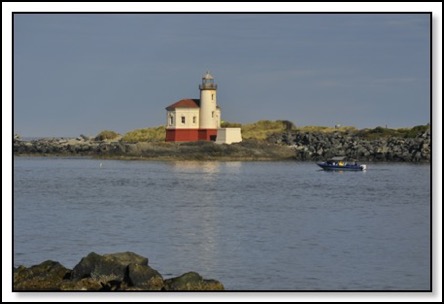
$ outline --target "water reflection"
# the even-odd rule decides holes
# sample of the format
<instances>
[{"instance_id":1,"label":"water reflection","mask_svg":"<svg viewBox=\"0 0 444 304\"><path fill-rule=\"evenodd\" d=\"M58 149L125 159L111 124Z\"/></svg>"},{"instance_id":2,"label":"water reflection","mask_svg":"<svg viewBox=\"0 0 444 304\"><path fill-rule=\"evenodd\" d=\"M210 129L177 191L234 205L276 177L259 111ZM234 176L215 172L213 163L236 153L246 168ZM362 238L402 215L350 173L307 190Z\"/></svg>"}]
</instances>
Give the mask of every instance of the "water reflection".
<instances>
[{"instance_id":1,"label":"water reflection","mask_svg":"<svg viewBox=\"0 0 444 304\"><path fill-rule=\"evenodd\" d=\"M241 165L242 167L242 162L238 161L233 161L231 162L225 162L224 164L226 167L228 172L231 173L240 173Z\"/></svg>"},{"instance_id":2,"label":"water reflection","mask_svg":"<svg viewBox=\"0 0 444 304\"><path fill-rule=\"evenodd\" d=\"M210 174L214 174L219 172L221 163L220 162L216 162L206 161L205 162L199 161L176 161L171 163L173 167L173 169L177 172L197 172Z\"/></svg>"},{"instance_id":3,"label":"water reflection","mask_svg":"<svg viewBox=\"0 0 444 304\"><path fill-rule=\"evenodd\" d=\"M224 250L224 218L224 210L226 210L226 198L234 189L227 189L227 185L240 179L242 162L186 161L170 162L176 183L172 192L180 192L182 196L182 202L174 212L175 232L177 236L176 245L179 252L183 252L190 259L197 259L202 271L210 273L216 271L220 255ZM180 265L184 261L175 261Z\"/></svg>"},{"instance_id":4,"label":"water reflection","mask_svg":"<svg viewBox=\"0 0 444 304\"><path fill-rule=\"evenodd\" d=\"M214 267L214 261L217 260L217 252L220 250L218 242L219 237L217 232L221 224L219 220L220 216L220 208L218 198L217 200L218 185L221 181L219 175L222 165L220 162L179 161L171 163L175 177L177 181L177 187L172 191L181 191L185 197L191 196L181 207L176 209L175 214L176 229L181 232L177 247L181 252L185 252L191 258L198 259L201 266L206 271L211 271Z\"/></svg>"}]
</instances>

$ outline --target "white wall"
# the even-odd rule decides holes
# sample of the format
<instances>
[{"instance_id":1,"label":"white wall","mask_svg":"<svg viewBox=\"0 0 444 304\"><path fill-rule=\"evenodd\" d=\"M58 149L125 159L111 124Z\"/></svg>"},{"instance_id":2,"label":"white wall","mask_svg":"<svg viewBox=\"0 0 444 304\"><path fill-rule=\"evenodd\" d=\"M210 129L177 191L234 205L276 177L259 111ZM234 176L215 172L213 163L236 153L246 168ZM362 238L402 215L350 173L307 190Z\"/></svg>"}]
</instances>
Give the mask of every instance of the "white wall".
<instances>
[{"instance_id":1,"label":"white wall","mask_svg":"<svg viewBox=\"0 0 444 304\"><path fill-rule=\"evenodd\" d=\"M242 142L241 129L242 128L219 128L217 132L216 144L228 144Z\"/></svg>"},{"instance_id":2,"label":"white wall","mask_svg":"<svg viewBox=\"0 0 444 304\"><path fill-rule=\"evenodd\" d=\"M167 111L167 129L177 128L178 129L195 129L199 128L199 108L177 108L173 111ZM185 123L182 122L182 117L186 118L185 119ZM173 117L173 122L171 125L171 117ZM192 121L195 117L194 122Z\"/></svg>"}]
</instances>

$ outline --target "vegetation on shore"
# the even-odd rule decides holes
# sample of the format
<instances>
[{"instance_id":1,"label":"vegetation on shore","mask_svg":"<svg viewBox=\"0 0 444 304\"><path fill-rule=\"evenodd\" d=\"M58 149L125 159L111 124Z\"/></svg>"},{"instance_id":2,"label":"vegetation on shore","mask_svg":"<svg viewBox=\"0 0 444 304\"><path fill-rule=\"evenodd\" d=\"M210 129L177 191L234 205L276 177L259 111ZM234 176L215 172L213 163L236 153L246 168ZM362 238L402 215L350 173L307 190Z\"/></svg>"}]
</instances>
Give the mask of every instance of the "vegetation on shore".
<instances>
[{"instance_id":1,"label":"vegetation on shore","mask_svg":"<svg viewBox=\"0 0 444 304\"><path fill-rule=\"evenodd\" d=\"M406 128L392 129L380 127L377 127L373 129L356 130L356 133L359 137L364 138L371 140L391 137L406 138L415 138L426 132L430 127L429 125L419 125L411 128Z\"/></svg>"},{"instance_id":2,"label":"vegetation on shore","mask_svg":"<svg viewBox=\"0 0 444 304\"><path fill-rule=\"evenodd\" d=\"M111 140L118 138L121 135L117 133L117 132L109 130L103 130L105 131L101 131L95 138L96 141Z\"/></svg>"},{"instance_id":3,"label":"vegetation on shore","mask_svg":"<svg viewBox=\"0 0 444 304\"><path fill-rule=\"evenodd\" d=\"M130 143L143 142L161 142L165 141L165 127L163 126L157 126L159 127L149 128L145 128L133 130L129 132L128 132L122 137L121 141Z\"/></svg>"},{"instance_id":4,"label":"vegetation on shore","mask_svg":"<svg viewBox=\"0 0 444 304\"><path fill-rule=\"evenodd\" d=\"M256 122L244 124L229 122L222 122L221 127L240 127L243 140L257 140L262 141L277 133L292 132L317 133L342 133L356 136L363 139L372 140L391 137L408 138L414 138L426 132L430 127L430 125L420 125L409 128L403 128L393 129L379 126L375 128L358 129L352 126L338 126L334 127L320 126L308 126L298 127L292 122L285 120L278 120L274 121L266 120L261 120ZM124 134L120 140L127 143L148 142L165 142L165 126L159 126L157 127L135 129ZM119 134L113 131L106 130L101 132L96 136L96 140L110 140L118 138Z\"/></svg>"}]
</instances>

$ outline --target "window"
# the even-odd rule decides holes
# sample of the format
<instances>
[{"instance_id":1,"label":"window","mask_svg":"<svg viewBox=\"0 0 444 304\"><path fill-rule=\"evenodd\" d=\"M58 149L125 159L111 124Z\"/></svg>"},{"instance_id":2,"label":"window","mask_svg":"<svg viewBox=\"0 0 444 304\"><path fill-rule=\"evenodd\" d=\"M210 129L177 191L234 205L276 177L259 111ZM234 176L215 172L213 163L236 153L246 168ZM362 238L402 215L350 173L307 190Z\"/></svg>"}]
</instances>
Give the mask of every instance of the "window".
<instances>
[{"instance_id":1,"label":"window","mask_svg":"<svg viewBox=\"0 0 444 304\"><path fill-rule=\"evenodd\" d=\"M216 112L212 111L212 118L214 118L214 115L215 113Z\"/></svg>"},{"instance_id":2,"label":"window","mask_svg":"<svg viewBox=\"0 0 444 304\"><path fill-rule=\"evenodd\" d=\"M193 124L197 123L196 122L196 118L197 120L196 116L193 116Z\"/></svg>"},{"instance_id":3,"label":"window","mask_svg":"<svg viewBox=\"0 0 444 304\"><path fill-rule=\"evenodd\" d=\"M173 125L174 123L174 118L172 114L170 117L170 123L168 124Z\"/></svg>"},{"instance_id":4,"label":"window","mask_svg":"<svg viewBox=\"0 0 444 304\"><path fill-rule=\"evenodd\" d=\"M212 100L214 100L214 94L212 94L211 97Z\"/></svg>"},{"instance_id":5,"label":"window","mask_svg":"<svg viewBox=\"0 0 444 304\"><path fill-rule=\"evenodd\" d=\"M185 124L185 116L182 116L181 119L182 124Z\"/></svg>"}]
</instances>

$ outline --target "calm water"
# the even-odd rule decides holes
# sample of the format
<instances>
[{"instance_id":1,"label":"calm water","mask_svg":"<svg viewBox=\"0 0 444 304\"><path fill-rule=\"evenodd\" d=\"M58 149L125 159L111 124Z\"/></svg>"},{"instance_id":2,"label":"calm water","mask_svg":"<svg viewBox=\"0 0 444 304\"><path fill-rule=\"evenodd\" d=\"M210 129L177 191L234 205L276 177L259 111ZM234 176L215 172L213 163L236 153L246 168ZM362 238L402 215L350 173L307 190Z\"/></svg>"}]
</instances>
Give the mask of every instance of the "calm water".
<instances>
[{"instance_id":1,"label":"calm water","mask_svg":"<svg viewBox=\"0 0 444 304\"><path fill-rule=\"evenodd\" d=\"M430 165L396 164L370 164L368 172L321 172L314 163L286 162L159 162L15 157L14 162L14 265L30 266L48 259L57 260L70 269L90 252L105 253L132 251L149 258L149 264L166 278L197 270L204 277L220 280L227 289L256 290L417 290L430 288Z\"/></svg>"}]
</instances>

